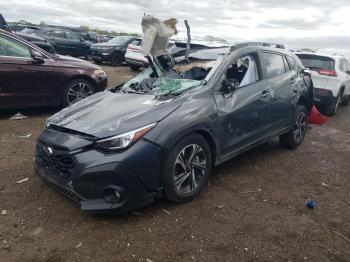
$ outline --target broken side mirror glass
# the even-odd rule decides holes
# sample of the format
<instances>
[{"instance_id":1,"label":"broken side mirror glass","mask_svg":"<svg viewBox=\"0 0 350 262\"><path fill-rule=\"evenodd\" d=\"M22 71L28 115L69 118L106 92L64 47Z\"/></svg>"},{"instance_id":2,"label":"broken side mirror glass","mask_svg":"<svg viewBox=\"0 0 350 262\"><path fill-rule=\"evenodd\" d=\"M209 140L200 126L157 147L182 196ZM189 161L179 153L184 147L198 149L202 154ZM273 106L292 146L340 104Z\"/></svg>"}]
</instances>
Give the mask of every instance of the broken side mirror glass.
<instances>
[{"instance_id":1,"label":"broken side mirror glass","mask_svg":"<svg viewBox=\"0 0 350 262\"><path fill-rule=\"evenodd\" d=\"M232 95L239 86L239 84L238 80L234 79L224 79L222 83L221 89L223 93L224 97L226 97L227 98L232 96Z\"/></svg>"}]
</instances>

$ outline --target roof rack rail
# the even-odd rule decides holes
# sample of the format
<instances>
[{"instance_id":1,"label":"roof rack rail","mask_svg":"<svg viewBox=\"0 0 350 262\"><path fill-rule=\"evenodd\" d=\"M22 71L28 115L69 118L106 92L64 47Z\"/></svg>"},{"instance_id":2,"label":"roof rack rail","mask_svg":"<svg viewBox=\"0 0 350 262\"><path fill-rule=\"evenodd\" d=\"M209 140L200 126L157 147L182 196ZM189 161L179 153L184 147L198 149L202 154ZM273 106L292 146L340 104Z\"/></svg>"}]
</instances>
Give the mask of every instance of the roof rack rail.
<instances>
[{"instance_id":1,"label":"roof rack rail","mask_svg":"<svg viewBox=\"0 0 350 262\"><path fill-rule=\"evenodd\" d=\"M246 43L241 43L236 45L232 45L230 48L230 51L233 51L244 47L255 46L260 46L273 47L283 49L285 49L285 46L282 44L273 43L263 42L244 42Z\"/></svg>"}]
</instances>

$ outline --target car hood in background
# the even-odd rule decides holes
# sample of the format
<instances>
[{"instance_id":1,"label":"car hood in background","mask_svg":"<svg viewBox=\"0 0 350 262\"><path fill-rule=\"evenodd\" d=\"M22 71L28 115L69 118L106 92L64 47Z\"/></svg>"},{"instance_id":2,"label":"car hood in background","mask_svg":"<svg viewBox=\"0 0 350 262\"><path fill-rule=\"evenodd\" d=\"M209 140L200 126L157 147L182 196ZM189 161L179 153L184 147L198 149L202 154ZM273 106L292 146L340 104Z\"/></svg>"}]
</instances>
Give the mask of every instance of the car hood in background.
<instances>
[{"instance_id":1,"label":"car hood in background","mask_svg":"<svg viewBox=\"0 0 350 262\"><path fill-rule=\"evenodd\" d=\"M90 62L82 59L76 58L70 56L66 56L57 54L55 54L53 58L54 60L54 62L53 62L55 66L72 67L85 69L89 70L102 69L101 67Z\"/></svg>"},{"instance_id":2,"label":"car hood in background","mask_svg":"<svg viewBox=\"0 0 350 262\"><path fill-rule=\"evenodd\" d=\"M116 93L107 91L101 92L82 100L71 106L64 109L51 117L47 120L49 125L54 125L85 133L100 138L108 137L129 131L160 121L174 111L180 105L173 100L166 100L162 101L153 95L126 94L118 92Z\"/></svg>"}]
</instances>

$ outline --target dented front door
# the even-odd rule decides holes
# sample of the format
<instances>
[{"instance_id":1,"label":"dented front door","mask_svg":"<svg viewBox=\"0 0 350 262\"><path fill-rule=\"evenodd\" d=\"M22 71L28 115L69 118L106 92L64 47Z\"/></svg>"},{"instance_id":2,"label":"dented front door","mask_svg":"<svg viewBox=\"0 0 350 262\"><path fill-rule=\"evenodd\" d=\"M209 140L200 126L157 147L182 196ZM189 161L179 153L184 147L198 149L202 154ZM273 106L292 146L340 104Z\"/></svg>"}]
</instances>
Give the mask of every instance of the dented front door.
<instances>
[{"instance_id":1,"label":"dented front door","mask_svg":"<svg viewBox=\"0 0 350 262\"><path fill-rule=\"evenodd\" d=\"M269 105L270 97L269 93L265 93L266 85L266 81L258 81L250 85L238 88L230 97L226 97L219 91L214 93L214 98L216 102L218 113L218 121L220 125L222 133L221 140L222 155L229 155L233 152L248 145L256 142L268 134L270 126L269 127L270 114Z\"/></svg>"}]
</instances>

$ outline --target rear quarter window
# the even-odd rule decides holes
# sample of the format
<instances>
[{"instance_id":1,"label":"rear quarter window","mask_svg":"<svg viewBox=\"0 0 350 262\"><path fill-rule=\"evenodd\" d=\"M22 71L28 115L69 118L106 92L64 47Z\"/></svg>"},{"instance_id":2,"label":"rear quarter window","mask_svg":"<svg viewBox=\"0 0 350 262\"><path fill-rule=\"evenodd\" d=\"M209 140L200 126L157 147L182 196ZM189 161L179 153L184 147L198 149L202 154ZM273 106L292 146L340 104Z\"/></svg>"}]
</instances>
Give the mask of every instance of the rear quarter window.
<instances>
[{"instance_id":1,"label":"rear quarter window","mask_svg":"<svg viewBox=\"0 0 350 262\"><path fill-rule=\"evenodd\" d=\"M305 67L310 69L323 70L334 70L335 66L335 62L332 58L314 55L302 54L297 54L301 61L304 66Z\"/></svg>"},{"instance_id":2,"label":"rear quarter window","mask_svg":"<svg viewBox=\"0 0 350 262\"><path fill-rule=\"evenodd\" d=\"M282 55L273 53L263 52L262 55L262 67L265 68L265 78L270 78L275 76L280 75L286 72L285 63Z\"/></svg>"}]
</instances>

